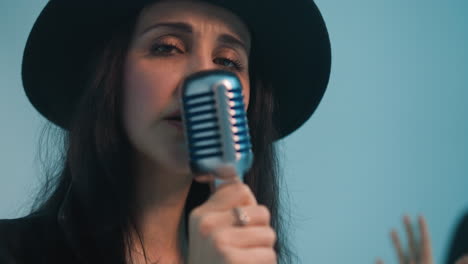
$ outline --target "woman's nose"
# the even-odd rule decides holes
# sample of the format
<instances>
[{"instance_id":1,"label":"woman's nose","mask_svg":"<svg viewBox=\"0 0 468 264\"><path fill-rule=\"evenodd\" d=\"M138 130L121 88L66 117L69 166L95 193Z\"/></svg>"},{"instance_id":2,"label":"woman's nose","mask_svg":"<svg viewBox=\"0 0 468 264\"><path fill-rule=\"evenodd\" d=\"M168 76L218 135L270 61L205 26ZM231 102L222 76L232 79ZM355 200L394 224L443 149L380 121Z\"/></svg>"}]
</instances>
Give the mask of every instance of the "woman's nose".
<instances>
[{"instance_id":1,"label":"woman's nose","mask_svg":"<svg viewBox=\"0 0 468 264\"><path fill-rule=\"evenodd\" d=\"M217 65L214 63L210 52L199 50L197 51L192 53L189 57L186 67L184 75L177 89L176 93L180 96L181 94L181 86L185 79L193 74L198 72L217 69Z\"/></svg>"},{"instance_id":2,"label":"woman's nose","mask_svg":"<svg viewBox=\"0 0 468 264\"><path fill-rule=\"evenodd\" d=\"M216 69L216 64L214 63L210 53L206 51L198 51L191 54L188 65L187 64L186 76L190 75L197 72Z\"/></svg>"}]
</instances>

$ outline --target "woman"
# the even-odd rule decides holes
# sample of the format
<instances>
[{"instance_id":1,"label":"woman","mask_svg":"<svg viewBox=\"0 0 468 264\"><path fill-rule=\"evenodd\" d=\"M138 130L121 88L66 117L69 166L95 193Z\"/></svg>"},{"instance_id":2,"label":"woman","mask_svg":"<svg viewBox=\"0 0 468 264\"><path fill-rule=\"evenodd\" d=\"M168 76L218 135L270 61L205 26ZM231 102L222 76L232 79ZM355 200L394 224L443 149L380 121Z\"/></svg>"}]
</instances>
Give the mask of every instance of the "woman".
<instances>
[{"instance_id":1,"label":"woman","mask_svg":"<svg viewBox=\"0 0 468 264\"><path fill-rule=\"evenodd\" d=\"M29 216L14 220L3 220L0 224L0 263L291 263L292 256L287 246L279 204L279 182L273 142L291 133L303 124L315 110L325 91L330 71L330 46L327 31L316 5L310 0L280 1L190 1L186 0L144 1L76 1L50 0L36 22L29 37L23 59L23 83L27 96L35 108L50 121L63 129L63 156L53 166L56 170L45 189L43 198ZM199 71L215 69L229 70L236 74L242 82L248 114L255 160L243 183L233 180L222 185L212 195L206 184L213 179L209 175L194 177L190 171L183 137L173 117L180 115L179 98L180 83L188 76Z\"/></svg>"}]
</instances>

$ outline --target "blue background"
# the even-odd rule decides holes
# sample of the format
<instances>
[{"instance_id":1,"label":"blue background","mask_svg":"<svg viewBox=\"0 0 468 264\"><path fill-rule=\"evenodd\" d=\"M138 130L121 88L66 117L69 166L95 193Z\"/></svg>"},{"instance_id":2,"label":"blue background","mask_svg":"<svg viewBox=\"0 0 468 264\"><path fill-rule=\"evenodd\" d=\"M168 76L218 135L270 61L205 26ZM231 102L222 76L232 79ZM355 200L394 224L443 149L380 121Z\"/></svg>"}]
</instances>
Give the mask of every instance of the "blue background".
<instances>
[{"instance_id":1,"label":"blue background","mask_svg":"<svg viewBox=\"0 0 468 264\"><path fill-rule=\"evenodd\" d=\"M402 231L401 216L405 213L415 216L421 213L428 218L436 263L442 263L454 224L464 210L468 210L468 66L468 2L464 0L394 0L390 1L362 0L349 1L317 0L328 25L333 46L333 69L329 88L317 112L304 127L280 143L285 177L289 193L292 224L290 234L302 263L372 263L379 255L388 263L396 263L389 237L390 228L395 227ZM24 215L40 181L40 165L37 160L38 137L45 122L28 103L21 86L20 69L22 52L29 32L46 0L17 0L0 2L0 218L11 218Z\"/></svg>"}]
</instances>

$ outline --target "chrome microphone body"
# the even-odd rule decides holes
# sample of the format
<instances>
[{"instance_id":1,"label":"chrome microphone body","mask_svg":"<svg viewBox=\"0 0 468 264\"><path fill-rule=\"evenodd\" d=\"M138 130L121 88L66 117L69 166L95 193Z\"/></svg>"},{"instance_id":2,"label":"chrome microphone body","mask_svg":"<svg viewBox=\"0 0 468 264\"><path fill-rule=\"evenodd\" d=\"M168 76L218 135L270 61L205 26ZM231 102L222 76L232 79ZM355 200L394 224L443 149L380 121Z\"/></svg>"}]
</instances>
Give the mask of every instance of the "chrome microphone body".
<instances>
[{"instance_id":1,"label":"chrome microphone body","mask_svg":"<svg viewBox=\"0 0 468 264\"><path fill-rule=\"evenodd\" d=\"M188 77L182 86L182 118L184 126L185 136L190 158L190 164L192 171L196 174L215 174L215 187L224 181L218 175L236 175L243 180L243 176L251 167L253 160L253 156L241 82L236 75L230 72L217 70L199 72Z\"/></svg>"}]
</instances>

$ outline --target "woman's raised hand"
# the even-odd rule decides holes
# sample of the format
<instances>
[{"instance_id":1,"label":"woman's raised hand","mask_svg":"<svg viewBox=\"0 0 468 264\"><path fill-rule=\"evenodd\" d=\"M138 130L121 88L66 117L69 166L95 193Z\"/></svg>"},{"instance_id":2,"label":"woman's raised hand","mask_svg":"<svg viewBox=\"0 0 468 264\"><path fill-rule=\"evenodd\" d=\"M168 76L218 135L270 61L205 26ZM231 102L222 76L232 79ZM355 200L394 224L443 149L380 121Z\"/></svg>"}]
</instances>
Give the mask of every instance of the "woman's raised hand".
<instances>
[{"instance_id":1,"label":"woman's raised hand","mask_svg":"<svg viewBox=\"0 0 468 264\"><path fill-rule=\"evenodd\" d=\"M270 212L265 206L258 205L254 195L249 187L237 179L228 183L222 184L205 203L193 210L189 218L189 227L188 264L260 264L273 264L277 262L276 255L273 247L276 240L276 234L270 225Z\"/></svg>"},{"instance_id":2,"label":"woman's raised hand","mask_svg":"<svg viewBox=\"0 0 468 264\"><path fill-rule=\"evenodd\" d=\"M429 233L427 224L425 218L421 216L418 218L419 234L419 239L417 239L415 233L414 228L411 224L411 220L408 216L404 216L403 220L408 240L408 248L404 250L399 238L398 234L395 229L391 231L391 236L394 247L399 260L399 264L433 264L431 245ZM377 260L376 264L382 264L385 263L381 260Z\"/></svg>"}]
</instances>

